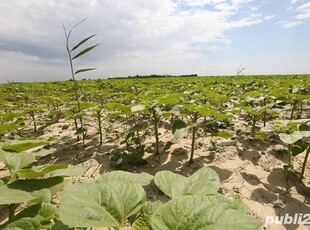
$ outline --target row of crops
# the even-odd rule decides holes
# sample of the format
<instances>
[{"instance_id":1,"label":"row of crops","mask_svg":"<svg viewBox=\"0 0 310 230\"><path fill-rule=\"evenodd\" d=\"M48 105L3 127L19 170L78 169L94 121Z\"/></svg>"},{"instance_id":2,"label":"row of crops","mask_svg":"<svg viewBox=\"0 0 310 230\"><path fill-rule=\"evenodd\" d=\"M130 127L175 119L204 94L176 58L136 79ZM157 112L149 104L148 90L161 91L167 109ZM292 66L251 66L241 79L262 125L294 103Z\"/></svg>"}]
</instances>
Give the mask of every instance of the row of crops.
<instances>
[{"instance_id":1,"label":"row of crops","mask_svg":"<svg viewBox=\"0 0 310 230\"><path fill-rule=\"evenodd\" d=\"M100 227L108 227L121 228L125 223L135 229L228 229L259 229L262 223L247 215L247 209L239 200L226 198L217 193L220 185L219 177L212 169L203 168L187 178L168 171L159 172L154 176L145 173L137 174L121 171L105 173L92 182L73 184L67 183L67 178L84 175L85 169L63 164L54 164L44 163L57 152L56 145L59 141L56 137L44 138L45 134L56 127L62 130L73 129L72 138L84 145L95 135L99 145L105 145L108 137L114 133L118 133L118 147L111 151L110 164L116 169L130 170L130 167L149 163L145 159L145 154L153 154L159 158L168 151L174 143L163 138L163 134L172 136L174 140L188 140L190 144L188 155L188 164L194 163L197 140L210 136L227 139L237 137L255 142L261 140L271 145L277 143L284 146L287 163L282 171L288 176L295 174L302 184L310 151L310 76L306 75L290 76L205 77L136 79L78 81L0 85L0 159L7 174L0 178L0 206L4 217L8 217L1 227L8 229L40 229L58 229ZM148 201L143 187L152 182L171 199L167 202ZM293 167L294 157L300 154L304 156L301 170ZM55 201L54 197L62 190L60 202ZM153 143L146 142L147 136Z\"/></svg>"}]
</instances>

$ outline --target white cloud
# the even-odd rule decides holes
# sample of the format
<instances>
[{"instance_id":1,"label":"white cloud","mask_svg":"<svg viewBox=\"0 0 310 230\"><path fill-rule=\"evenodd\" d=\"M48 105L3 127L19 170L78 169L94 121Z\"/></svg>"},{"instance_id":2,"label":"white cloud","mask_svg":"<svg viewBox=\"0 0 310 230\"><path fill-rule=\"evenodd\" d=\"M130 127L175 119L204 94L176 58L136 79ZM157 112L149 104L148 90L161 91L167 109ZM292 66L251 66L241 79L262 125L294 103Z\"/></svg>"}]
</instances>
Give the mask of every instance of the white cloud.
<instances>
[{"instance_id":1,"label":"white cloud","mask_svg":"<svg viewBox=\"0 0 310 230\"><path fill-rule=\"evenodd\" d=\"M190 6L199 6L210 5L214 5L222 3L228 1L226 0L186 0L183 2L185 2Z\"/></svg>"},{"instance_id":2,"label":"white cloud","mask_svg":"<svg viewBox=\"0 0 310 230\"><path fill-rule=\"evenodd\" d=\"M296 17L294 17L298 20L303 20L309 18L310 18L310 12L306 13L304 13L296 15Z\"/></svg>"},{"instance_id":3,"label":"white cloud","mask_svg":"<svg viewBox=\"0 0 310 230\"><path fill-rule=\"evenodd\" d=\"M297 26L303 24L306 19L310 18L310 2L306 2L308 3L305 3L296 7L291 6L286 9L291 12L295 12L295 14L291 19L290 21L280 21L279 24L280 24L285 28L289 28ZM292 0L291 3L294 4L298 1L296 0Z\"/></svg>"},{"instance_id":4,"label":"white cloud","mask_svg":"<svg viewBox=\"0 0 310 230\"><path fill-rule=\"evenodd\" d=\"M297 7L297 10L300 11L304 11L309 12L310 10L310 2L303 4Z\"/></svg>"},{"instance_id":5,"label":"white cloud","mask_svg":"<svg viewBox=\"0 0 310 230\"><path fill-rule=\"evenodd\" d=\"M289 28L297 26L303 24L303 22L301 21L281 21L278 23L282 25L282 27L287 28Z\"/></svg>"}]
</instances>

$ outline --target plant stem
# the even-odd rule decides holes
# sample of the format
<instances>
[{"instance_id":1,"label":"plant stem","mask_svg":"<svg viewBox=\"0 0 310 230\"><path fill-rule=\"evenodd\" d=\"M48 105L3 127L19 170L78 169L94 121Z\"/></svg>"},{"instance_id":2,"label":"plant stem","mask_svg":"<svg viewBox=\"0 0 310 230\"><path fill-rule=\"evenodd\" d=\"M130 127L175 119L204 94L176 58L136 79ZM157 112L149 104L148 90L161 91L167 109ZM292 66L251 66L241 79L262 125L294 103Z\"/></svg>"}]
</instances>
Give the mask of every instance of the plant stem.
<instances>
[{"instance_id":1,"label":"plant stem","mask_svg":"<svg viewBox=\"0 0 310 230\"><path fill-rule=\"evenodd\" d=\"M9 207L9 220L10 220L14 217L16 208L17 208L17 204L10 204Z\"/></svg>"},{"instance_id":2,"label":"plant stem","mask_svg":"<svg viewBox=\"0 0 310 230\"><path fill-rule=\"evenodd\" d=\"M189 161L190 164L193 163L194 150L195 144L196 129L196 125L194 125L192 129L192 138L191 149L191 153Z\"/></svg>"},{"instance_id":3,"label":"plant stem","mask_svg":"<svg viewBox=\"0 0 310 230\"><path fill-rule=\"evenodd\" d=\"M288 146L288 165L291 165L291 147L292 147L290 143Z\"/></svg>"},{"instance_id":4,"label":"plant stem","mask_svg":"<svg viewBox=\"0 0 310 230\"><path fill-rule=\"evenodd\" d=\"M263 126L266 127L267 116L267 112L265 111L264 110L263 117Z\"/></svg>"},{"instance_id":5,"label":"plant stem","mask_svg":"<svg viewBox=\"0 0 310 230\"><path fill-rule=\"evenodd\" d=\"M253 116L252 123L253 121L252 127L252 131L251 132L252 136L255 136L255 131L256 121L256 117L254 114Z\"/></svg>"},{"instance_id":6,"label":"plant stem","mask_svg":"<svg viewBox=\"0 0 310 230\"><path fill-rule=\"evenodd\" d=\"M300 177L300 181L302 181L306 167L307 162L310 152L310 146L308 146L304 160L301 173Z\"/></svg>"},{"instance_id":7,"label":"plant stem","mask_svg":"<svg viewBox=\"0 0 310 230\"><path fill-rule=\"evenodd\" d=\"M36 133L37 129L35 118L34 112L31 112L30 115L32 119L34 127L34 130Z\"/></svg>"},{"instance_id":8,"label":"plant stem","mask_svg":"<svg viewBox=\"0 0 310 230\"><path fill-rule=\"evenodd\" d=\"M102 126L101 121L102 123L101 119L101 115L99 111L97 114L98 118L98 124L100 140L100 145L102 145L103 141Z\"/></svg>"},{"instance_id":9,"label":"plant stem","mask_svg":"<svg viewBox=\"0 0 310 230\"><path fill-rule=\"evenodd\" d=\"M158 155L159 155L159 141L158 126L159 120L156 115L156 111L154 109L153 113L154 121L155 137L156 142L155 145L155 154Z\"/></svg>"},{"instance_id":10,"label":"plant stem","mask_svg":"<svg viewBox=\"0 0 310 230\"><path fill-rule=\"evenodd\" d=\"M293 120L293 116L296 108L297 102L297 100L293 100L291 113L290 118L290 120Z\"/></svg>"},{"instance_id":11,"label":"plant stem","mask_svg":"<svg viewBox=\"0 0 310 230\"><path fill-rule=\"evenodd\" d=\"M297 118L301 119L303 111L303 104L301 100L300 106L299 115L298 114L299 117Z\"/></svg>"}]
</instances>

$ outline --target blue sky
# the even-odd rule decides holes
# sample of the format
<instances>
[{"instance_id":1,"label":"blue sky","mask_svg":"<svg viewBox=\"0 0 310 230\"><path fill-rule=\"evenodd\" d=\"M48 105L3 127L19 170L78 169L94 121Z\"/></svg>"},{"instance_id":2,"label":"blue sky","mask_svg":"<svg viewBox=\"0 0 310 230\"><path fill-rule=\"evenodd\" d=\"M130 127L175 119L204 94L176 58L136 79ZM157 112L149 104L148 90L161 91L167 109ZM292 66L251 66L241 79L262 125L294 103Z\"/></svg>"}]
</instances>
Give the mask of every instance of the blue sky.
<instances>
[{"instance_id":1,"label":"blue sky","mask_svg":"<svg viewBox=\"0 0 310 230\"><path fill-rule=\"evenodd\" d=\"M94 33L98 34L89 44L100 43L100 46L78 60L74 64L76 68L97 67L95 71L82 74L77 78L100 78L149 74L190 74L195 73L202 76L213 75L234 75L241 64L245 69L244 74L287 74L310 73L309 57L310 49L310 1L300 0L267 0L263 1L249 0L122 0L116 1L106 0L27 0L0 1L0 14L0 82L13 81L22 81L26 82L39 81L68 80L71 76L65 49L65 41L62 24L68 28L85 18L89 18L72 33L72 44Z\"/></svg>"}]
</instances>

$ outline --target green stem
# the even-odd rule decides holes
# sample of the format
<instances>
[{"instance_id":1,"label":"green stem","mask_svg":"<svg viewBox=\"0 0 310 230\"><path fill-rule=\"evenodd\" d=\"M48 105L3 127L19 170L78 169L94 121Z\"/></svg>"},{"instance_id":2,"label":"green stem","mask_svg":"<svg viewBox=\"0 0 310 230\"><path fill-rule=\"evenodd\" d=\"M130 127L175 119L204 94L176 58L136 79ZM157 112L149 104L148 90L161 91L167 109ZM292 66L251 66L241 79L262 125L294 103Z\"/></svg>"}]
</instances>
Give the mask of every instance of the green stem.
<instances>
[{"instance_id":1,"label":"green stem","mask_svg":"<svg viewBox=\"0 0 310 230\"><path fill-rule=\"evenodd\" d=\"M189 161L190 164L193 163L194 149L195 145L196 129L196 125L194 125L192 129L192 138L191 149L191 153Z\"/></svg>"},{"instance_id":2,"label":"green stem","mask_svg":"<svg viewBox=\"0 0 310 230\"><path fill-rule=\"evenodd\" d=\"M292 108L290 118L290 120L293 120L293 116L296 109L296 105L297 103L294 99L293 105L292 103Z\"/></svg>"},{"instance_id":3,"label":"green stem","mask_svg":"<svg viewBox=\"0 0 310 230\"><path fill-rule=\"evenodd\" d=\"M307 162L310 152L310 146L308 146L305 157L303 163L302 169L300 177L300 181L302 181L305 171Z\"/></svg>"},{"instance_id":4,"label":"green stem","mask_svg":"<svg viewBox=\"0 0 310 230\"><path fill-rule=\"evenodd\" d=\"M32 111L30 115L31 117L33 122L34 128L35 133L37 130L36 121L35 120L35 116L33 112Z\"/></svg>"},{"instance_id":5,"label":"green stem","mask_svg":"<svg viewBox=\"0 0 310 230\"><path fill-rule=\"evenodd\" d=\"M299 119L301 119L303 111L303 104L301 101L300 106L299 115Z\"/></svg>"},{"instance_id":6,"label":"green stem","mask_svg":"<svg viewBox=\"0 0 310 230\"><path fill-rule=\"evenodd\" d=\"M263 118L263 126L266 127L267 117L267 113L268 112L264 111Z\"/></svg>"},{"instance_id":7,"label":"green stem","mask_svg":"<svg viewBox=\"0 0 310 230\"><path fill-rule=\"evenodd\" d=\"M10 204L9 207L9 220L10 220L14 217L16 208L17 208L17 204Z\"/></svg>"},{"instance_id":8,"label":"green stem","mask_svg":"<svg viewBox=\"0 0 310 230\"><path fill-rule=\"evenodd\" d=\"M155 154L158 155L159 155L159 141L158 126L159 120L156 115L156 114L155 110L153 113L154 121L155 137Z\"/></svg>"},{"instance_id":9,"label":"green stem","mask_svg":"<svg viewBox=\"0 0 310 230\"><path fill-rule=\"evenodd\" d=\"M288 165L291 165L291 147L292 147L290 143L288 146Z\"/></svg>"},{"instance_id":10,"label":"green stem","mask_svg":"<svg viewBox=\"0 0 310 230\"><path fill-rule=\"evenodd\" d=\"M100 145L102 145L103 141L102 126L101 121L102 123L101 119L101 115L100 112L97 113L98 117L98 122L99 128L98 126L99 130L100 141Z\"/></svg>"},{"instance_id":11,"label":"green stem","mask_svg":"<svg viewBox=\"0 0 310 230\"><path fill-rule=\"evenodd\" d=\"M253 119L252 122L253 122L251 134L253 135L251 136L255 136L255 131L256 121L256 117L257 116L253 115Z\"/></svg>"}]
</instances>

